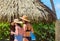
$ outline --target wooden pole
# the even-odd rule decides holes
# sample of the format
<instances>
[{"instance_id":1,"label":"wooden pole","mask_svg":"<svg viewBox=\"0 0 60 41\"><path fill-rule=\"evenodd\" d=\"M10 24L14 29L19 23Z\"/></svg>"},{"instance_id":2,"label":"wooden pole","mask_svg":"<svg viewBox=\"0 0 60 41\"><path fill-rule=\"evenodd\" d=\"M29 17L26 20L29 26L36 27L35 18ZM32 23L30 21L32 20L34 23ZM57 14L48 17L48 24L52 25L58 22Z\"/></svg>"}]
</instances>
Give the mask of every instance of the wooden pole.
<instances>
[{"instance_id":1,"label":"wooden pole","mask_svg":"<svg viewBox=\"0 0 60 41\"><path fill-rule=\"evenodd\" d=\"M52 8L52 10L54 13L56 17L57 20L57 18L55 8L53 0L50 0Z\"/></svg>"},{"instance_id":2,"label":"wooden pole","mask_svg":"<svg viewBox=\"0 0 60 41\"><path fill-rule=\"evenodd\" d=\"M50 0L53 12L56 14L56 13L55 9L53 0Z\"/></svg>"}]
</instances>

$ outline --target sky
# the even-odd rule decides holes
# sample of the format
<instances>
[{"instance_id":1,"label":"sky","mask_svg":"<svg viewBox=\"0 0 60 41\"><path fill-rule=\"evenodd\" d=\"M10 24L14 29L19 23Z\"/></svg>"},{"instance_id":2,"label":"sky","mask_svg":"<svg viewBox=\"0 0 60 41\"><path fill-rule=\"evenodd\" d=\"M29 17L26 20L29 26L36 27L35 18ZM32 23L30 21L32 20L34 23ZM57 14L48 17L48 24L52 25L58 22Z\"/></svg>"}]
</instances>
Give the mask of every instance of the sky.
<instances>
[{"instance_id":1,"label":"sky","mask_svg":"<svg viewBox=\"0 0 60 41\"><path fill-rule=\"evenodd\" d=\"M60 0L53 0L56 12L57 18L60 19ZM50 0L40 0L51 9L52 9L51 5Z\"/></svg>"}]
</instances>

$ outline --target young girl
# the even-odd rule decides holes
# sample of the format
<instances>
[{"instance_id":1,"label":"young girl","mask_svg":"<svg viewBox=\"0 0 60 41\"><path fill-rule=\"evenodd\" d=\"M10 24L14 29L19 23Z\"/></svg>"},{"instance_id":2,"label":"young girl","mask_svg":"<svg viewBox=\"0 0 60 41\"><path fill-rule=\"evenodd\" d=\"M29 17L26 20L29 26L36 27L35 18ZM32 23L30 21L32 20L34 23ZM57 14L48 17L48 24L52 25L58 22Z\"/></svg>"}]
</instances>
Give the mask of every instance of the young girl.
<instances>
[{"instance_id":1,"label":"young girl","mask_svg":"<svg viewBox=\"0 0 60 41\"><path fill-rule=\"evenodd\" d=\"M22 20L24 24L23 23L24 33L25 31L23 41L31 41L30 32L34 32L31 24L30 25L30 20L27 19L29 18L25 15L19 18L23 19Z\"/></svg>"},{"instance_id":2,"label":"young girl","mask_svg":"<svg viewBox=\"0 0 60 41\"><path fill-rule=\"evenodd\" d=\"M12 35L13 33L15 38L14 41L23 41L23 37L24 31L21 25L19 24L21 23L18 19L14 19L15 27L15 32L12 32L11 30Z\"/></svg>"}]
</instances>

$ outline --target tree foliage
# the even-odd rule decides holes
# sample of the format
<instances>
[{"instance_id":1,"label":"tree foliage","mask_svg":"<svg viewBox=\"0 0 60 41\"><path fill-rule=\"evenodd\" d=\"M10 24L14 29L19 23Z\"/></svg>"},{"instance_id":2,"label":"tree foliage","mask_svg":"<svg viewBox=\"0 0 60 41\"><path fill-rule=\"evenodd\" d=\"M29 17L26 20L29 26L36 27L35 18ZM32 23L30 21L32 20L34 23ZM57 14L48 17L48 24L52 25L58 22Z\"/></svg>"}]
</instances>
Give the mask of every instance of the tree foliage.
<instances>
[{"instance_id":1,"label":"tree foliage","mask_svg":"<svg viewBox=\"0 0 60 41\"><path fill-rule=\"evenodd\" d=\"M55 41L55 28L54 30L55 24L53 23L48 23L50 24L42 23L33 23L33 27L35 32L36 37L37 37L36 41Z\"/></svg>"},{"instance_id":2,"label":"tree foliage","mask_svg":"<svg viewBox=\"0 0 60 41\"><path fill-rule=\"evenodd\" d=\"M9 38L9 32L10 34L9 30L10 32L9 23L0 23L0 40L4 39L4 40Z\"/></svg>"}]
</instances>

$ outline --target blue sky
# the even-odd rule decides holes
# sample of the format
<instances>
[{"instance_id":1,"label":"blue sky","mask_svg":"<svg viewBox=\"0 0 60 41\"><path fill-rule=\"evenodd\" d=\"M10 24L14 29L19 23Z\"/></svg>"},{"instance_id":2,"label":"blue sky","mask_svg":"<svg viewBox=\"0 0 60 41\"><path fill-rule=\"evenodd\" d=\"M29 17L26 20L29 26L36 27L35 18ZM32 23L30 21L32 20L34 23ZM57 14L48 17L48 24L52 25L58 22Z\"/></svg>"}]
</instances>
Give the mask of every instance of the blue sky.
<instances>
[{"instance_id":1,"label":"blue sky","mask_svg":"<svg viewBox=\"0 0 60 41\"><path fill-rule=\"evenodd\" d=\"M54 2L56 13L58 19L60 19L60 0L53 0ZM50 0L41 0L42 2L50 8L51 8Z\"/></svg>"}]
</instances>

